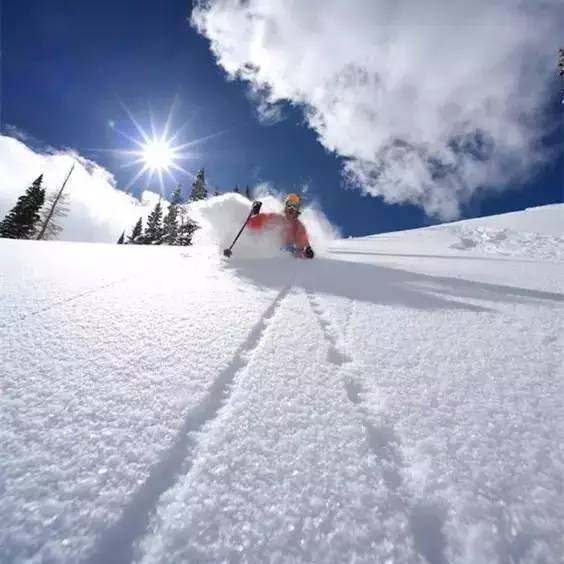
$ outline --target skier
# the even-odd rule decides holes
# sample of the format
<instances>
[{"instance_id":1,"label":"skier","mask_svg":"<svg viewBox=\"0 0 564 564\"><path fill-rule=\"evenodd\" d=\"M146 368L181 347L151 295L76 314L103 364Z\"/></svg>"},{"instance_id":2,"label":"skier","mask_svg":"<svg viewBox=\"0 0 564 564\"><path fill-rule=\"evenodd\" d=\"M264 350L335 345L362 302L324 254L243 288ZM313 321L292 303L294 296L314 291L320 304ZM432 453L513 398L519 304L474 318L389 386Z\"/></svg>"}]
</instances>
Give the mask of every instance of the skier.
<instances>
[{"instance_id":1,"label":"skier","mask_svg":"<svg viewBox=\"0 0 564 564\"><path fill-rule=\"evenodd\" d=\"M303 224L298 218L300 214L301 202L300 196L292 193L288 195L285 201L284 214L282 215L274 213L260 213L261 202L254 202L252 208L251 217L248 223L249 227L254 230L279 228L281 231L283 249L292 253L295 257L311 259L314 258L314 252L310 245L306 229Z\"/></svg>"}]
</instances>

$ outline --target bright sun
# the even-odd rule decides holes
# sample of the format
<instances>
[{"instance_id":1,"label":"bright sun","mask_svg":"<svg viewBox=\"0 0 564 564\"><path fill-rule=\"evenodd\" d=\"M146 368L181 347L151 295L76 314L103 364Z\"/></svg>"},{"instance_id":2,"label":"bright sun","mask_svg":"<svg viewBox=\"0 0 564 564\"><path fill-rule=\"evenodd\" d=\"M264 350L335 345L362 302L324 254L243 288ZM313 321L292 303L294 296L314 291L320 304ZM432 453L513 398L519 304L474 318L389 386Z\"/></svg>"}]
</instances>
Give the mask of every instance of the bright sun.
<instances>
[{"instance_id":1,"label":"bright sun","mask_svg":"<svg viewBox=\"0 0 564 564\"><path fill-rule=\"evenodd\" d=\"M200 157L192 151L197 146L224 133L222 131L183 143L178 142L187 124L187 122L175 131L171 131L172 120L176 101L176 96L164 125L159 131L154 122L152 111L150 109L150 130L146 131L127 107L122 105L138 133L140 137L136 138L129 133L120 129L113 120L109 122L109 126L124 138L132 143L135 147L128 149L112 150L117 154L123 155L127 158L121 167L140 167L124 188L128 191L138 179L145 175L147 176L146 185L150 187L154 177L158 179L161 192L164 195L164 182L167 177L177 184L176 172L195 178L194 173L184 167L182 162Z\"/></svg>"},{"instance_id":2,"label":"bright sun","mask_svg":"<svg viewBox=\"0 0 564 564\"><path fill-rule=\"evenodd\" d=\"M145 144L143 147L143 158L146 168L153 171L168 171L174 163L176 157L175 148L170 146L170 145L165 139L153 139Z\"/></svg>"}]
</instances>

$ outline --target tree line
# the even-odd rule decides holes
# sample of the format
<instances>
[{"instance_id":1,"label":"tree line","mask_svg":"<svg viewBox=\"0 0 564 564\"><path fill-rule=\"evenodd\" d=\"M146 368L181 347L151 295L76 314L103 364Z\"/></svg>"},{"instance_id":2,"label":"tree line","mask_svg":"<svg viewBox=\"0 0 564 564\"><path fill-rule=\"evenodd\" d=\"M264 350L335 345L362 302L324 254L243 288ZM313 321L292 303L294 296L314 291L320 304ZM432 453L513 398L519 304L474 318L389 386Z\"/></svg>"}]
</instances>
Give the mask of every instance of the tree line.
<instances>
[{"instance_id":1,"label":"tree line","mask_svg":"<svg viewBox=\"0 0 564 564\"><path fill-rule=\"evenodd\" d=\"M43 175L39 176L18 200L16 204L0 223L0 237L15 239L57 239L63 229L60 220L68 215L70 208L68 194L64 191L67 183L74 169L74 164L59 191L46 193L43 183ZM188 214L188 203L206 199L209 195L205 178L205 172L202 168L198 173L192 187L188 202L183 202L180 185L174 190L169 206L165 209L161 200L153 208L144 227L142 216L138 220L130 234L123 232L117 241L118 244L157 245L169 245L184 246L192 244L192 236L199 226ZM237 185L232 192L245 194L247 198L252 199L251 189L247 186L243 191ZM220 195L219 191L215 190L213 195Z\"/></svg>"},{"instance_id":2,"label":"tree line","mask_svg":"<svg viewBox=\"0 0 564 564\"><path fill-rule=\"evenodd\" d=\"M68 215L69 211L68 195L64 191L65 183L58 192L47 193L43 185L43 175L40 175L18 200L14 207L0 223L0 237L15 239L56 239L62 230L59 220Z\"/></svg>"},{"instance_id":3,"label":"tree line","mask_svg":"<svg viewBox=\"0 0 564 564\"><path fill-rule=\"evenodd\" d=\"M143 218L139 218L130 235L126 236L124 231L116 243L120 244L157 245L187 246L192 244L192 236L199 227L197 223L188 216L186 206L182 204L181 191L179 186L173 193L165 216L162 203L160 199L147 218L147 225L143 228Z\"/></svg>"}]
</instances>

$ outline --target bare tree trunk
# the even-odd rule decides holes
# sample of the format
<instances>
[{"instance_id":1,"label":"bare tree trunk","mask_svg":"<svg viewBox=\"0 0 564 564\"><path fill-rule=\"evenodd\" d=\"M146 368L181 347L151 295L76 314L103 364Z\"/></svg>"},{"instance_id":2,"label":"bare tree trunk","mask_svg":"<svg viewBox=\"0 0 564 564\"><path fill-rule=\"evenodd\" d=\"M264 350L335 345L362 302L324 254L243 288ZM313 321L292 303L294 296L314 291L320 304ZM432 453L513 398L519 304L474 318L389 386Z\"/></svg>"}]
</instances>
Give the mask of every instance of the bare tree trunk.
<instances>
[{"instance_id":1,"label":"bare tree trunk","mask_svg":"<svg viewBox=\"0 0 564 564\"><path fill-rule=\"evenodd\" d=\"M36 240L41 240L44 236L48 225L51 220L56 207L60 199L64 189L75 167L76 163L73 164L55 199L39 233Z\"/></svg>"}]
</instances>

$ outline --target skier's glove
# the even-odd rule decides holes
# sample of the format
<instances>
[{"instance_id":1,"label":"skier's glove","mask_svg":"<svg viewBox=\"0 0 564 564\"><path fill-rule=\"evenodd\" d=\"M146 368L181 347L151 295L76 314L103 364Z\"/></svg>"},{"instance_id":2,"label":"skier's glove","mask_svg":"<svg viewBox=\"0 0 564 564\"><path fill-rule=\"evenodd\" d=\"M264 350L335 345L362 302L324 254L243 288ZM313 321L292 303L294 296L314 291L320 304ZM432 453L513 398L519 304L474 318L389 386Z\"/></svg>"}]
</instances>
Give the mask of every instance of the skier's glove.
<instances>
[{"instance_id":1,"label":"skier's glove","mask_svg":"<svg viewBox=\"0 0 564 564\"><path fill-rule=\"evenodd\" d=\"M313 249L309 246L305 248L304 253L303 253L305 258L309 259L313 259L315 255Z\"/></svg>"},{"instance_id":2,"label":"skier's glove","mask_svg":"<svg viewBox=\"0 0 564 564\"><path fill-rule=\"evenodd\" d=\"M260 213L262 202L258 201L254 201L252 205L251 215L256 215Z\"/></svg>"}]
</instances>

